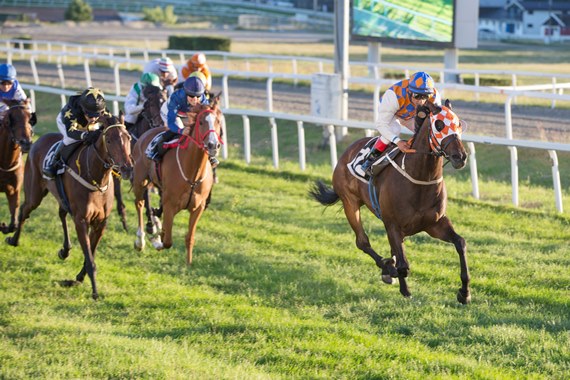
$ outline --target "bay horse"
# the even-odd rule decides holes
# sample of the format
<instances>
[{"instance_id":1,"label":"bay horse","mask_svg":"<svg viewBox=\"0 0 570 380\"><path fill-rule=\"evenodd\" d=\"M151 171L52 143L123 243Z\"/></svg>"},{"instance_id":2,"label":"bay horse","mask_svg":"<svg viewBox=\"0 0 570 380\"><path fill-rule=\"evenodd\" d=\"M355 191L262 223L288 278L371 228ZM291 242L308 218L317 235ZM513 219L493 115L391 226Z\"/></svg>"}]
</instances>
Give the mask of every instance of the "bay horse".
<instances>
[{"instance_id":1,"label":"bay horse","mask_svg":"<svg viewBox=\"0 0 570 380\"><path fill-rule=\"evenodd\" d=\"M131 150L141 135L149 129L163 127L164 125L160 114L161 106L167 99L167 94L166 90L152 85L146 85L143 90L143 94L146 99L141 113L135 124L127 130L131 136ZM115 176L114 179L114 188L117 207L117 211L120 217L123 228L127 232L126 209L122 195L120 178ZM145 194L145 200L147 219L147 232L154 233L155 228L152 218L152 212L148 192L148 190Z\"/></svg>"},{"instance_id":2,"label":"bay horse","mask_svg":"<svg viewBox=\"0 0 570 380\"><path fill-rule=\"evenodd\" d=\"M426 106L418 107L415 122L415 133L412 139L412 147L417 153L398 154L391 164L377 175L370 178L371 186L351 175L347 165L370 139L365 137L353 143L341 156L334 171L331 188L318 181L310 191L310 195L325 206L332 205L341 199L346 217L356 236L356 246L374 259L377 265L382 271L382 280L387 283L392 283L392 277L398 277L401 294L405 297L411 296L406 279L410 271L403 244L404 238L424 231L434 238L453 243L459 256L462 285L457 294L457 300L464 305L471 301L469 285L470 280L466 257L466 244L464 239L456 233L446 213L447 196L445 184L443 180L443 157L450 161L455 170L465 167L467 155L461 140L462 123L452 111L450 102L446 101L445 106L441 108L428 102ZM391 258L383 258L374 251L362 225L360 209L363 204L383 221L391 249Z\"/></svg>"},{"instance_id":3,"label":"bay horse","mask_svg":"<svg viewBox=\"0 0 570 380\"><path fill-rule=\"evenodd\" d=\"M47 180L42 176L42 167L44 159L52 146L62 138L61 133L48 133L39 138L30 151L26 162L24 187L25 200L21 207L18 226L13 236L6 239L6 243L17 247L24 223L30 216L31 212L39 206L49 191L59 203L59 215L64 233L63 246L58 255L61 260L68 258L71 247L66 217L69 212L73 218L78 239L84 255L84 262L81 270L74 280L64 280L59 283L64 286L73 286L82 283L87 274L92 284L92 297L96 300L98 296L95 259L96 249L103 235L114 202L112 174L113 170L119 171L124 179L129 179L132 173L132 166L129 135L122 120L112 115L99 119L103 126L97 131L99 135L93 144L82 143L70 156L65 170L60 179ZM61 180L65 196L61 196L55 181Z\"/></svg>"},{"instance_id":4,"label":"bay horse","mask_svg":"<svg viewBox=\"0 0 570 380\"><path fill-rule=\"evenodd\" d=\"M145 189L152 183L161 190L163 214L162 228L159 241L152 242L156 249L168 248L172 247L172 230L174 217L181 209L190 211L188 230L185 240L186 252L186 261L188 265L192 263L192 253L195 240L195 233L197 224L206 206L214 181L212 168L209 161L209 157L217 155L221 146L221 136L223 115L219 105L219 95L212 99L210 105L196 105L188 114L188 125L176 148L168 149L157 169L157 164L146 157L145 151L150 142L161 130L157 128L150 130L143 134L135 146L133 156L135 160L133 182L133 187L139 223L135 248L141 251L145 246L145 232L142 227L143 221L142 209L144 201L143 197Z\"/></svg>"},{"instance_id":5,"label":"bay horse","mask_svg":"<svg viewBox=\"0 0 570 380\"><path fill-rule=\"evenodd\" d=\"M30 99L22 101L5 99L3 101L8 108L0 126L0 191L5 193L8 201L8 205L11 217L8 226L3 221L0 225L0 230L5 234L13 232L17 226L20 202L20 194L24 179L24 162L21 154L28 152L32 145L32 138L34 134L33 127L37 121L36 114L30 111Z\"/></svg>"}]
</instances>

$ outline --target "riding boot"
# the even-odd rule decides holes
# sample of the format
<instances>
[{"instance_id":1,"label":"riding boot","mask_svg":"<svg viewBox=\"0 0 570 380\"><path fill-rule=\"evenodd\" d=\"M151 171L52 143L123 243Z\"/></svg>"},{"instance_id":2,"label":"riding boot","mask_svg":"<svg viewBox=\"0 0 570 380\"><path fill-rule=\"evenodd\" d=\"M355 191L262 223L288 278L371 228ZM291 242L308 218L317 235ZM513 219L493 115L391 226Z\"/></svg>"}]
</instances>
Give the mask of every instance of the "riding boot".
<instances>
[{"instance_id":1,"label":"riding boot","mask_svg":"<svg viewBox=\"0 0 570 380\"><path fill-rule=\"evenodd\" d=\"M56 151L53 155L45 168L43 168L43 176L51 180L56 177L58 170L62 167L62 162L61 157L64 146L64 144L60 143Z\"/></svg>"},{"instance_id":2,"label":"riding boot","mask_svg":"<svg viewBox=\"0 0 570 380\"><path fill-rule=\"evenodd\" d=\"M164 143L169 141L179 135L175 132L167 131L162 133L159 139L155 145L153 150L149 153L148 158L156 162L160 162L163 156L167 150L164 146Z\"/></svg>"},{"instance_id":3,"label":"riding boot","mask_svg":"<svg viewBox=\"0 0 570 380\"><path fill-rule=\"evenodd\" d=\"M361 165L361 168L363 172L370 175L371 174L370 170L372 166L372 165L380 156L382 152L377 149L374 146L369 153L367 158L365 162Z\"/></svg>"}]
</instances>

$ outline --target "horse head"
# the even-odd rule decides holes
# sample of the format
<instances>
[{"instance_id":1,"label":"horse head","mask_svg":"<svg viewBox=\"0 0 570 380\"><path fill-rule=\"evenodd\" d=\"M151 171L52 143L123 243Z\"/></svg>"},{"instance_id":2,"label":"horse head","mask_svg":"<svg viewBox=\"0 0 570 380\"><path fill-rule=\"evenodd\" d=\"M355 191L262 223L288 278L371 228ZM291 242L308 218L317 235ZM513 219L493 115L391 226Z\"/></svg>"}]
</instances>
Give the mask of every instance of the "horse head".
<instances>
[{"instance_id":1,"label":"horse head","mask_svg":"<svg viewBox=\"0 0 570 380\"><path fill-rule=\"evenodd\" d=\"M419 106L416 112L416 135L426 127L427 131L427 137L432 154L445 157L450 161L455 169L460 169L464 167L466 163L467 155L466 151L461 140L461 136L463 129L463 123L452 110L450 101L446 100L444 106L440 107L428 102L423 106Z\"/></svg>"},{"instance_id":2,"label":"horse head","mask_svg":"<svg viewBox=\"0 0 570 380\"><path fill-rule=\"evenodd\" d=\"M2 101L9 107L3 122L2 128L5 128L14 144L19 145L23 152L26 153L30 150L34 133L33 128L37 121L36 114L29 111L30 107L30 100L28 99L22 101L6 99Z\"/></svg>"},{"instance_id":3,"label":"horse head","mask_svg":"<svg viewBox=\"0 0 570 380\"><path fill-rule=\"evenodd\" d=\"M147 120L150 128L163 127L164 123L161 116L161 108L163 104L167 99L167 94L166 90L152 85L147 85L143 90L143 94L146 99L142 113L143 118Z\"/></svg>"},{"instance_id":4,"label":"horse head","mask_svg":"<svg viewBox=\"0 0 570 380\"><path fill-rule=\"evenodd\" d=\"M223 114L219 106L219 100L220 94L212 99L210 105L198 105L194 107L188 115L190 125L194 125L191 131L190 138L201 148L207 152L210 157L216 156L221 148L222 138L222 133Z\"/></svg>"},{"instance_id":5,"label":"horse head","mask_svg":"<svg viewBox=\"0 0 570 380\"><path fill-rule=\"evenodd\" d=\"M130 143L131 137L124 125L124 118L121 114L120 118L111 114L106 117L102 118L103 127L95 146L98 152L103 152L101 156L104 161L106 166L115 170L119 171L123 179L130 179L133 171L133 164L131 156L131 145Z\"/></svg>"}]
</instances>

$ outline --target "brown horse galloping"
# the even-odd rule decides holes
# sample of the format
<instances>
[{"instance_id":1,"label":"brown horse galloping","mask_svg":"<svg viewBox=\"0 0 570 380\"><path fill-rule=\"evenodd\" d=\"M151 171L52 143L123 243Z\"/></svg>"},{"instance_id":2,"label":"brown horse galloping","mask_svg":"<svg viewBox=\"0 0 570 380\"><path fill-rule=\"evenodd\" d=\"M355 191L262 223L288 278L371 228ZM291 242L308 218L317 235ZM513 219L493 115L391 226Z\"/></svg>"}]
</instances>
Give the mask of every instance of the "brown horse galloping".
<instances>
[{"instance_id":1,"label":"brown horse galloping","mask_svg":"<svg viewBox=\"0 0 570 380\"><path fill-rule=\"evenodd\" d=\"M141 113L137 121L128 131L132 138L131 143L131 150L141 135L148 130L154 128L161 128L165 126L160 113L162 104L167 100L167 91L158 87L149 85L144 87L143 94L146 99ZM114 188L117 205L117 211L121 219L124 230L127 231L126 212L126 208L122 198L121 183L119 177L114 177ZM156 233L152 218L152 212L147 191L145 197L147 216L147 232L152 233Z\"/></svg>"},{"instance_id":2,"label":"brown horse galloping","mask_svg":"<svg viewBox=\"0 0 570 380\"><path fill-rule=\"evenodd\" d=\"M157 173L157 165L146 157L145 151L149 143L161 130L153 129L143 134L135 146L133 154L135 162L133 182L133 187L139 223L135 248L139 250L145 249L145 232L143 228L143 219L144 191L151 182L161 189L163 213L163 222L161 235L162 241L152 242L157 249L168 248L172 247L172 230L174 217L179 211L187 209L190 213L188 232L185 239L187 264L191 264L197 224L206 206L208 197L213 185L213 172L208 158L217 155L221 146L221 126L223 115L218 105L219 95L212 100L212 105L197 105L188 115L190 130L188 135L181 139L181 145L166 152L160 164L160 179Z\"/></svg>"},{"instance_id":3,"label":"brown horse galloping","mask_svg":"<svg viewBox=\"0 0 570 380\"><path fill-rule=\"evenodd\" d=\"M309 193L323 205L332 205L340 199L347 219L356 235L356 246L375 260L377 266L382 269L382 278L384 282L391 283L397 272L401 294L406 297L411 296L406 280L409 273L409 264L405 254L403 243L405 237L424 231L433 237L453 243L459 256L461 271L460 277L462 285L457 294L458 301L464 304L469 303L471 299L469 284L470 280L466 257L466 241L456 233L446 214L447 195L443 177L443 157L447 158L456 170L465 167L467 155L460 138L461 132L460 121L451 109L449 102L441 109L428 102L428 107L417 107L416 130L411 147L418 153L412 154L400 154L378 175L370 179L373 185L370 190L368 185L354 177L349 171L347 164L354 158L369 139L361 139L352 144L341 157L333 173L333 190L319 182ZM391 255L396 261L395 269L393 259L380 257L370 245L369 239L362 226L360 211L361 205L366 205L374 214L380 215L386 229L391 249Z\"/></svg>"},{"instance_id":4,"label":"brown horse galloping","mask_svg":"<svg viewBox=\"0 0 570 380\"><path fill-rule=\"evenodd\" d=\"M57 255L62 259L68 258L71 247L66 218L69 210L73 218L78 239L84 255L84 263L75 281L67 280L60 282L65 286L71 286L82 283L87 273L91 281L93 298L98 299L95 258L96 250L105 229L113 204L113 191L112 170L120 171L124 179L130 178L132 171L130 144L130 137L121 120L114 116L101 120L103 127L96 142L92 145L82 144L69 158L65 173L61 175L66 200L62 199L56 185L56 180L46 180L42 174L43 161L51 146L63 137L58 133L49 133L39 138L30 151L26 164L26 171L24 189L26 197L20 211L19 224L14 235L6 240L9 245L17 246L24 223L32 211L38 207L47 193L51 192L59 203L59 214L64 234L63 246Z\"/></svg>"},{"instance_id":5,"label":"brown horse galloping","mask_svg":"<svg viewBox=\"0 0 570 380\"><path fill-rule=\"evenodd\" d=\"M13 232L17 226L20 202L20 193L24 178L24 169L22 153L27 153L32 145L32 138L34 133L32 128L36 121L36 114L29 111L29 107L30 99L24 101L10 100L2 100L9 107L0 126L0 191L6 193L11 217L9 224L1 223L0 229L4 234Z\"/></svg>"}]
</instances>

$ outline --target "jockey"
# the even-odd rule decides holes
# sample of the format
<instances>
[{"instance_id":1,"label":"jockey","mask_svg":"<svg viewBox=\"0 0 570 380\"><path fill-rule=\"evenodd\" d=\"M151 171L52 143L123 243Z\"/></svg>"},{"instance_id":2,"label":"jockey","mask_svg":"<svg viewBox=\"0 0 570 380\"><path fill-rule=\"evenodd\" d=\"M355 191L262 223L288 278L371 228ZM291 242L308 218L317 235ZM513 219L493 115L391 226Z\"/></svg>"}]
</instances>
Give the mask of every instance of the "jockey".
<instances>
[{"instance_id":1,"label":"jockey","mask_svg":"<svg viewBox=\"0 0 570 380\"><path fill-rule=\"evenodd\" d=\"M0 64L0 122L4 119L5 115L9 108L2 100L12 100L23 101L27 99L27 97L22 87L16 78L17 75L16 70L12 64Z\"/></svg>"},{"instance_id":2,"label":"jockey","mask_svg":"<svg viewBox=\"0 0 570 380\"><path fill-rule=\"evenodd\" d=\"M92 143L98 138L99 134L90 132L98 131L100 127L99 118L104 115L111 115L106 107L106 103L103 92L97 88L89 87L79 95L71 96L56 118L57 125L60 132L63 136L62 142L46 167L43 172L44 176L50 179L54 178L58 170L68 157L64 157L63 151L67 146L74 145L79 142ZM76 149L66 150L66 154L70 154Z\"/></svg>"},{"instance_id":3,"label":"jockey","mask_svg":"<svg viewBox=\"0 0 570 380\"><path fill-rule=\"evenodd\" d=\"M161 138L155 145L155 149L149 152L148 158L159 162L163 154L165 153L162 147L164 143L182 135L186 127L183 120L187 118L187 114L195 106L201 104L210 104L204 95L205 89L204 85L201 80L196 77L190 77L184 81L182 88L176 90L163 105L161 109L161 115L168 129L167 131L161 134Z\"/></svg>"},{"instance_id":4,"label":"jockey","mask_svg":"<svg viewBox=\"0 0 570 380\"><path fill-rule=\"evenodd\" d=\"M212 78L210 70L208 65L206 61L206 57L204 53L199 52L195 54L180 68L179 72L179 76L185 80L192 74L197 71L202 73L205 77L204 81L206 92L210 93L212 85Z\"/></svg>"},{"instance_id":5,"label":"jockey","mask_svg":"<svg viewBox=\"0 0 570 380\"><path fill-rule=\"evenodd\" d=\"M163 57L154 59L146 63L143 69L143 73L153 73L159 76L161 83L162 87L167 89L167 92L169 96L173 93L175 86L178 80L178 75L171 59L167 57Z\"/></svg>"},{"instance_id":6,"label":"jockey","mask_svg":"<svg viewBox=\"0 0 570 380\"><path fill-rule=\"evenodd\" d=\"M403 153L411 153L415 151L411 148L407 141L401 140L398 136L403 125L413 132L414 128L414 120L417 105L424 105L427 100L441 107L441 98L434 86L434 82L431 76L424 72L416 72L408 79L403 80L392 85L383 95L380 101L378 120L376 124L380 135L365 161L361 167L362 171L366 173L390 143L394 143Z\"/></svg>"},{"instance_id":7,"label":"jockey","mask_svg":"<svg viewBox=\"0 0 570 380\"><path fill-rule=\"evenodd\" d=\"M143 73L140 78L140 80L133 85L128 93L124 104L125 112L125 125L128 130L135 124L144 107L146 99L143 92L144 88L149 85L156 87L161 88L160 79L155 73Z\"/></svg>"}]
</instances>

